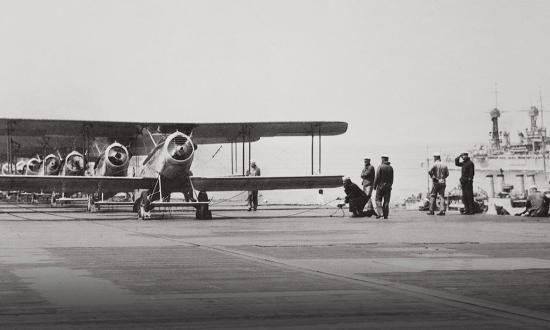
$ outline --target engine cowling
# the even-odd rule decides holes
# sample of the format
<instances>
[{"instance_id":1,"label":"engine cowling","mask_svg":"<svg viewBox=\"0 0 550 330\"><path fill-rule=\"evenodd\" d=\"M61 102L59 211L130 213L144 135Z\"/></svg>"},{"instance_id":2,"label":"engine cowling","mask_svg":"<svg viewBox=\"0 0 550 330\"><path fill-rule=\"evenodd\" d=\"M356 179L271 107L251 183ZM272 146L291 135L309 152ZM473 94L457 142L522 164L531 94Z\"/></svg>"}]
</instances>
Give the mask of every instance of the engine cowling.
<instances>
[{"instance_id":1,"label":"engine cowling","mask_svg":"<svg viewBox=\"0 0 550 330\"><path fill-rule=\"evenodd\" d=\"M55 155L51 154L44 158L40 174L45 175L58 175L60 171L61 167L61 161L59 157Z\"/></svg>"},{"instance_id":2,"label":"engine cowling","mask_svg":"<svg viewBox=\"0 0 550 330\"><path fill-rule=\"evenodd\" d=\"M28 160L20 160L20 161L16 163L15 170L16 170L16 174L20 175L24 175L26 171L26 167L27 163Z\"/></svg>"},{"instance_id":3,"label":"engine cowling","mask_svg":"<svg viewBox=\"0 0 550 330\"><path fill-rule=\"evenodd\" d=\"M26 162L25 175L38 175L39 173L42 162L37 158L32 158Z\"/></svg>"},{"instance_id":4,"label":"engine cowling","mask_svg":"<svg viewBox=\"0 0 550 330\"><path fill-rule=\"evenodd\" d=\"M70 176L79 176L84 175L85 167L85 161L83 155L76 151L72 151L74 152L69 153L65 159L63 170L63 175Z\"/></svg>"},{"instance_id":5,"label":"engine cowling","mask_svg":"<svg viewBox=\"0 0 550 330\"><path fill-rule=\"evenodd\" d=\"M168 136L164 144L165 162L162 172L163 175L168 178L175 178L190 175L190 167L192 162L195 149L194 145L190 137L183 133L179 132L175 132Z\"/></svg>"},{"instance_id":6,"label":"engine cowling","mask_svg":"<svg viewBox=\"0 0 550 330\"><path fill-rule=\"evenodd\" d=\"M102 175L109 176L126 176L130 157L127 148L119 143L115 142L108 146L104 154L104 169Z\"/></svg>"},{"instance_id":7,"label":"engine cowling","mask_svg":"<svg viewBox=\"0 0 550 330\"><path fill-rule=\"evenodd\" d=\"M12 163L11 170L8 162L2 164L2 170L1 168L2 174L3 175L9 175L13 174L16 168L16 165Z\"/></svg>"},{"instance_id":8,"label":"engine cowling","mask_svg":"<svg viewBox=\"0 0 550 330\"><path fill-rule=\"evenodd\" d=\"M175 132L168 137L165 143L165 150L173 161L178 162L182 162L189 161L193 155L194 151L194 146L189 136L186 135L180 132Z\"/></svg>"}]
</instances>

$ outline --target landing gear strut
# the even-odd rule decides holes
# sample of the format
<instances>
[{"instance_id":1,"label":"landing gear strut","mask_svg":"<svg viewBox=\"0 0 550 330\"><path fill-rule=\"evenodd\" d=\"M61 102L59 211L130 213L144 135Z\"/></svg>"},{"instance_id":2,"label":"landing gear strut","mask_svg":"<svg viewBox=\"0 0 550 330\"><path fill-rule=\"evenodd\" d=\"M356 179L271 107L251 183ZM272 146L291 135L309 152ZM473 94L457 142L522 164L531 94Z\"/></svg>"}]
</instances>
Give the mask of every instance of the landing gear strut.
<instances>
[{"instance_id":1,"label":"landing gear strut","mask_svg":"<svg viewBox=\"0 0 550 330\"><path fill-rule=\"evenodd\" d=\"M151 213L149 207L150 201L148 192L143 191L145 192L142 192L140 197L139 199L138 219L146 220L151 218Z\"/></svg>"},{"instance_id":2,"label":"landing gear strut","mask_svg":"<svg viewBox=\"0 0 550 330\"><path fill-rule=\"evenodd\" d=\"M90 194L88 197L87 210L88 212L93 213L97 212L99 209L99 205L96 205L95 202L96 198L95 200L94 194Z\"/></svg>"}]
</instances>

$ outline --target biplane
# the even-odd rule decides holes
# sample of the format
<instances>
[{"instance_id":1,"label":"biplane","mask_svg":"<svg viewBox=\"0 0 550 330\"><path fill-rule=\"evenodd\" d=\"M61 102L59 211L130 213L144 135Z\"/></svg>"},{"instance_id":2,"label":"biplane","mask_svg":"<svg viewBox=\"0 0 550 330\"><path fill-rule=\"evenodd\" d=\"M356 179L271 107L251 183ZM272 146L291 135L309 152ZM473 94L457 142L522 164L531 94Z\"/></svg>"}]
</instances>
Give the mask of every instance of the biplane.
<instances>
[{"instance_id":1,"label":"biplane","mask_svg":"<svg viewBox=\"0 0 550 330\"><path fill-rule=\"evenodd\" d=\"M0 143L0 154L5 160L0 178L0 190L16 190L28 192L77 193L90 193L88 209L92 210L104 200L121 192L134 192L134 209L142 219L149 218L151 210L157 206L187 206L196 208L196 219L210 219L208 192L226 191L327 188L342 186L341 175L326 176L322 175L273 177L245 177L245 147L247 143L250 164L251 144L263 137L296 136L312 136L312 167L313 163L313 137L318 136L319 147L321 151L321 137L346 133L348 123L331 121L219 123L161 123L98 121L76 120L0 119L0 138L4 137L6 143ZM242 143L242 174L222 177L194 177L191 170L194 155L199 144L231 143L232 168L237 162L237 146ZM129 176L128 167L131 157L142 159L139 170ZM30 157L23 171L13 164L18 157ZM182 192L186 198L184 202L169 201L172 192Z\"/></svg>"}]
</instances>

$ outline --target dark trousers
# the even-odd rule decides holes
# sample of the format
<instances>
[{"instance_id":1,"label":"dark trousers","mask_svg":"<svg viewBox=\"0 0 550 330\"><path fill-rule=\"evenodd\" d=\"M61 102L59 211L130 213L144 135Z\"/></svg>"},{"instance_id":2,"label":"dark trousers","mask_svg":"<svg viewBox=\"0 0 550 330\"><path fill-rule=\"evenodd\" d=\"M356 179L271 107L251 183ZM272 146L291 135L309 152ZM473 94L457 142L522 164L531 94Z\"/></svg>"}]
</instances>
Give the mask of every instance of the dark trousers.
<instances>
[{"instance_id":1,"label":"dark trousers","mask_svg":"<svg viewBox=\"0 0 550 330\"><path fill-rule=\"evenodd\" d=\"M383 215L385 219L386 217L387 219L389 212L389 206L391 194L391 186L380 186L376 191L375 199L377 208L376 211L378 215L379 216Z\"/></svg>"},{"instance_id":2,"label":"dark trousers","mask_svg":"<svg viewBox=\"0 0 550 330\"><path fill-rule=\"evenodd\" d=\"M353 198L349 200L349 211L353 214L358 216L362 216L364 208L367 203L367 198L363 197L359 197L357 198Z\"/></svg>"},{"instance_id":3,"label":"dark trousers","mask_svg":"<svg viewBox=\"0 0 550 330\"><path fill-rule=\"evenodd\" d=\"M445 199L444 194L445 196L445 192L446 184L437 182L434 182L433 185L432 190L430 194L430 211L434 213L435 209L437 197L439 197L440 202L440 206L439 208L440 212L445 212L446 210Z\"/></svg>"},{"instance_id":4,"label":"dark trousers","mask_svg":"<svg viewBox=\"0 0 550 330\"><path fill-rule=\"evenodd\" d=\"M462 195L462 199L464 206L464 212L467 213L474 213L475 211L474 203L473 182L470 180L461 180Z\"/></svg>"},{"instance_id":5,"label":"dark trousers","mask_svg":"<svg viewBox=\"0 0 550 330\"><path fill-rule=\"evenodd\" d=\"M256 190L254 191L249 191L248 200L248 202L249 208L253 208L255 210L257 209L258 203L258 191Z\"/></svg>"}]
</instances>

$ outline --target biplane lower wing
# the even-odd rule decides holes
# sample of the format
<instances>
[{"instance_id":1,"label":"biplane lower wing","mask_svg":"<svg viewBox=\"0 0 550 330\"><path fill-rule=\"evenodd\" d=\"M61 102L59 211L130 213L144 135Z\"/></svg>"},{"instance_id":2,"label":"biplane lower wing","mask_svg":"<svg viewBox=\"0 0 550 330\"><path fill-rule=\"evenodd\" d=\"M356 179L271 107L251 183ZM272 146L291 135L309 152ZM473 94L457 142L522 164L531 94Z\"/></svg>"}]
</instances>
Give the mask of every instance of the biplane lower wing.
<instances>
[{"instance_id":1,"label":"biplane lower wing","mask_svg":"<svg viewBox=\"0 0 550 330\"><path fill-rule=\"evenodd\" d=\"M331 188L342 186L342 176L292 176L270 177L254 176L242 177L191 177L193 185L196 190L209 192L218 191L236 191L259 190L275 190L298 189Z\"/></svg>"},{"instance_id":2,"label":"biplane lower wing","mask_svg":"<svg viewBox=\"0 0 550 330\"><path fill-rule=\"evenodd\" d=\"M156 178L130 177L72 176L35 176L13 175L4 175L0 177L0 190L13 190L29 192L38 192L43 191L65 193L75 193L79 192L88 193L92 193L100 191L105 192L129 192L135 189L149 189L153 187L156 181Z\"/></svg>"},{"instance_id":3,"label":"biplane lower wing","mask_svg":"<svg viewBox=\"0 0 550 330\"><path fill-rule=\"evenodd\" d=\"M128 192L138 189L152 189L157 182L157 178L133 177L79 176L34 176L12 175L2 175L0 179L0 190L13 190L31 192L52 191L62 193L72 193L81 192L85 193L104 192ZM195 190L208 192L221 191L273 190L300 189L327 188L338 187L342 185L342 176L284 176L279 177L190 177Z\"/></svg>"}]
</instances>

